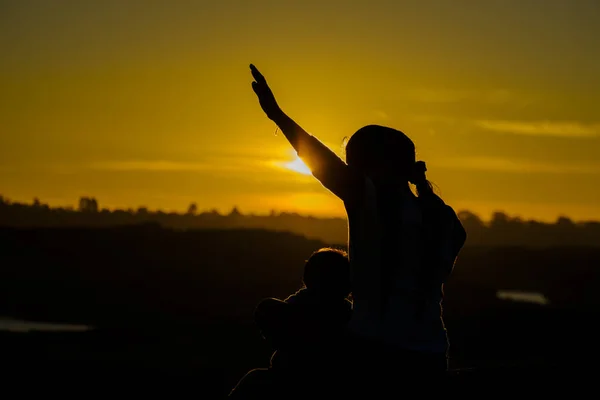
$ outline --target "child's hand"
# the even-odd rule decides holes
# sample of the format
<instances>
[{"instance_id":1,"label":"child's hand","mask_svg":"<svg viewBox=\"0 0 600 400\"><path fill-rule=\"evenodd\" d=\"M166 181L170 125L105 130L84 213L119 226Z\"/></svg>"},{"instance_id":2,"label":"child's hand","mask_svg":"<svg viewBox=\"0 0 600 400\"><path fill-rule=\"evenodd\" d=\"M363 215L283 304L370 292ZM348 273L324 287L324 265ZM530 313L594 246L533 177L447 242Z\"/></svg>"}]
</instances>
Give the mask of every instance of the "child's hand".
<instances>
[{"instance_id":1,"label":"child's hand","mask_svg":"<svg viewBox=\"0 0 600 400\"><path fill-rule=\"evenodd\" d=\"M280 116L282 112L277 103L273 94L264 77L252 63L250 67L254 80L252 83L252 87L257 96L258 96L259 102L263 110L269 119L275 120Z\"/></svg>"}]
</instances>

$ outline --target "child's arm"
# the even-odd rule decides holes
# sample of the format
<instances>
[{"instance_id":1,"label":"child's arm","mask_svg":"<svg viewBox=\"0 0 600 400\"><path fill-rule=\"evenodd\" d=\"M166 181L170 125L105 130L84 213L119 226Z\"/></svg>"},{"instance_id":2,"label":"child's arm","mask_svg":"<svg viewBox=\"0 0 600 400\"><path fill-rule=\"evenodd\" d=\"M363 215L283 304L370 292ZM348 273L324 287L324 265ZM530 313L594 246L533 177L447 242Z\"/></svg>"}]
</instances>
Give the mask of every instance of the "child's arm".
<instances>
[{"instance_id":1,"label":"child's arm","mask_svg":"<svg viewBox=\"0 0 600 400\"><path fill-rule=\"evenodd\" d=\"M278 299L269 298L260 302L255 311L255 321L264 338L269 342L274 349L278 349L284 346L293 346L300 341L309 341L313 340L317 333L313 332L310 315L300 306L286 303Z\"/></svg>"},{"instance_id":2,"label":"child's arm","mask_svg":"<svg viewBox=\"0 0 600 400\"><path fill-rule=\"evenodd\" d=\"M277 124L299 156L307 165L317 179L329 190L344 201L352 200L361 193L360 187L364 181L361 176L354 171L332 151L315 137L309 134L281 110L263 75L254 66L250 65L251 71L255 81L251 84L267 117Z\"/></svg>"}]
</instances>

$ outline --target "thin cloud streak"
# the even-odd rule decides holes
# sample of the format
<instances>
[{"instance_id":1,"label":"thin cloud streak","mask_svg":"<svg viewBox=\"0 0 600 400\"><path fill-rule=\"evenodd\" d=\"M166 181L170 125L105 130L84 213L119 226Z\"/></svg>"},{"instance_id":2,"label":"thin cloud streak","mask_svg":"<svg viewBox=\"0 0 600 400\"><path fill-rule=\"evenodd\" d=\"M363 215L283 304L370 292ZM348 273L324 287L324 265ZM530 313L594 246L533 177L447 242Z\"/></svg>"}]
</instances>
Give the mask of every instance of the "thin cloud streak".
<instances>
[{"instance_id":1,"label":"thin cloud streak","mask_svg":"<svg viewBox=\"0 0 600 400\"><path fill-rule=\"evenodd\" d=\"M499 120L480 120L475 122L475 126L490 131L523 135L538 136L578 137L595 137L600 135L600 124L584 124L577 122L543 121L521 121Z\"/></svg>"},{"instance_id":2,"label":"thin cloud streak","mask_svg":"<svg viewBox=\"0 0 600 400\"><path fill-rule=\"evenodd\" d=\"M431 88L418 88L420 89L407 90L406 94L407 98L413 101L424 103L449 103L470 102L483 103L497 105L512 103L518 106L531 103L531 99L525 99L523 95L518 95L506 89L497 89L484 91L468 90L458 90Z\"/></svg>"},{"instance_id":3,"label":"thin cloud streak","mask_svg":"<svg viewBox=\"0 0 600 400\"><path fill-rule=\"evenodd\" d=\"M102 161L90 163L86 165L88 169L105 172L196 172L200 173L213 172L240 172L245 173L249 171L267 170L289 173L294 172L285 166L294 161L296 157L282 158L254 159L238 159L232 158L201 162L182 162L167 160L131 160L109 161ZM74 170L80 169L73 167ZM66 169L63 165L62 169Z\"/></svg>"},{"instance_id":4,"label":"thin cloud streak","mask_svg":"<svg viewBox=\"0 0 600 400\"><path fill-rule=\"evenodd\" d=\"M461 91L438 89L433 89L422 88L415 90L409 90L407 93L408 97L414 101L426 103L453 103L463 101L473 97L473 93L465 91Z\"/></svg>"},{"instance_id":5,"label":"thin cloud streak","mask_svg":"<svg viewBox=\"0 0 600 400\"><path fill-rule=\"evenodd\" d=\"M148 161L130 160L128 161L111 161L97 162L89 164L90 169L106 171L185 171L189 172L198 171L207 171L215 168L215 164L177 162L162 160Z\"/></svg>"},{"instance_id":6,"label":"thin cloud streak","mask_svg":"<svg viewBox=\"0 0 600 400\"><path fill-rule=\"evenodd\" d=\"M531 161L489 157L462 157L464 158L448 159L429 163L432 167L441 168L462 169L501 172L526 173L576 174L600 174L600 165L562 165L542 163Z\"/></svg>"}]
</instances>

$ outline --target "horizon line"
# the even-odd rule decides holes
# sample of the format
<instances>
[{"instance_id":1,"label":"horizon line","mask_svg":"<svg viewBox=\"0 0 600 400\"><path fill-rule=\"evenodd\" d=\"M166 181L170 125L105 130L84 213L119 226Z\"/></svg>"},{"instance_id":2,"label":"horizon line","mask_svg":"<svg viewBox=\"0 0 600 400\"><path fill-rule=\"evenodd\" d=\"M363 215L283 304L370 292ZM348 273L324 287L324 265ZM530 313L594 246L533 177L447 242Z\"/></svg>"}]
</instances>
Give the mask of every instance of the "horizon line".
<instances>
[{"instance_id":1,"label":"horizon line","mask_svg":"<svg viewBox=\"0 0 600 400\"><path fill-rule=\"evenodd\" d=\"M184 210L165 210L158 208L152 209L142 205L135 207L98 207L97 213L101 213L104 211L112 212L121 211L134 214L138 214L140 210L145 210L150 214L174 214L182 216L199 216L209 214L217 214L220 216L227 217L237 213L241 216L246 217L275 217L283 214L292 215L304 218L322 219L347 220L346 216L312 214L282 209L273 209L268 212L241 211L239 206L235 205L231 206L229 211L225 212L216 207L209 208L197 209L195 213L190 213ZM523 222L555 223L562 218L568 219L574 223L589 223L600 222L600 220L588 219L583 219L577 220L572 218L565 214L557 215L553 220L549 219L537 219L532 217L528 218L501 210L492 211L488 217L484 218L479 214L468 209L455 209L457 215L461 213L469 213L475 216L482 222L487 224L491 222L495 213L501 213L508 217L509 220L519 220ZM6 197L0 194L0 204L13 205L18 205L32 207L36 206L35 200L39 200L39 207L46 207L50 210L64 210L76 212L84 212L76 205L64 205L52 206L47 203L43 203L36 197L30 202L12 201ZM81 196L78 200L87 199L95 199L95 196ZM191 201L190 206L196 203Z\"/></svg>"}]
</instances>

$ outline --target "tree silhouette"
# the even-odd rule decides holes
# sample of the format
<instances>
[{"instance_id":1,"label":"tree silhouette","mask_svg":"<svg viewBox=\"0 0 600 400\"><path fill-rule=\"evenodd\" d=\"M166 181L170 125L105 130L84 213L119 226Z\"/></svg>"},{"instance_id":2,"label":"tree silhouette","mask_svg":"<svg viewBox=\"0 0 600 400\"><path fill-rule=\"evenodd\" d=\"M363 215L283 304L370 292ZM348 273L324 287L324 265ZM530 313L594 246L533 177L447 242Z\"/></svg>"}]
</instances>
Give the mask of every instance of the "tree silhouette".
<instances>
[{"instance_id":1,"label":"tree silhouette","mask_svg":"<svg viewBox=\"0 0 600 400\"><path fill-rule=\"evenodd\" d=\"M482 229L485 225L481 218L475 214L469 211L464 210L457 213L458 216L467 231L478 230Z\"/></svg>"},{"instance_id":2,"label":"tree silhouette","mask_svg":"<svg viewBox=\"0 0 600 400\"><path fill-rule=\"evenodd\" d=\"M503 228L507 226L509 222L509 217L503 212L497 211L493 213L490 225L491 225L491 227Z\"/></svg>"},{"instance_id":3,"label":"tree silhouette","mask_svg":"<svg viewBox=\"0 0 600 400\"><path fill-rule=\"evenodd\" d=\"M559 226L570 227L574 225L573 221L569 218L565 216L561 216L557 219L556 224Z\"/></svg>"},{"instance_id":4,"label":"tree silhouette","mask_svg":"<svg viewBox=\"0 0 600 400\"><path fill-rule=\"evenodd\" d=\"M200 211L196 203L191 203L185 213L152 211L145 207L110 210L104 208L101 213L97 201L94 197L81 197L76 211L72 206L50 207L35 197L31 203L10 202L5 196L0 196L0 226L11 227L72 227L76 226L97 227L135 225L152 222L168 228L183 229L214 229L249 228L291 232L313 239L319 239L330 245L339 245L347 242L347 222L345 218L316 218L301 215L297 213L272 210L264 215L242 214L236 205L229 213L220 214L216 209ZM481 219L478 215L466 210L457 213L468 234L467 246L526 246L530 247L551 246L591 246L600 247L600 223L591 221L574 221L565 216L561 216L553 223L548 223L518 218L499 211L495 212L489 222Z\"/></svg>"},{"instance_id":5,"label":"tree silhouette","mask_svg":"<svg viewBox=\"0 0 600 400\"><path fill-rule=\"evenodd\" d=\"M137 210L137 214L140 215L146 216L150 213L149 212L147 207L139 207Z\"/></svg>"},{"instance_id":6,"label":"tree silhouette","mask_svg":"<svg viewBox=\"0 0 600 400\"><path fill-rule=\"evenodd\" d=\"M98 203L96 199L95 198L81 197L79 201L79 211L84 212L98 212Z\"/></svg>"},{"instance_id":7,"label":"tree silhouette","mask_svg":"<svg viewBox=\"0 0 600 400\"><path fill-rule=\"evenodd\" d=\"M86 197L81 197L79 200L79 211L83 212L87 210L88 209L89 199Z\"/></svg>"},{"instance_id":8,"label":"tree silhouette","mask_svg":"<svg viewBox=\"0 0 600 400\"><path fill-rule=\"evenodd\" d=\"M187 213L189 215L196 215L196 214L198 210L197 204L194 202L189 205Z\"/></svg>"}]
</instances>

